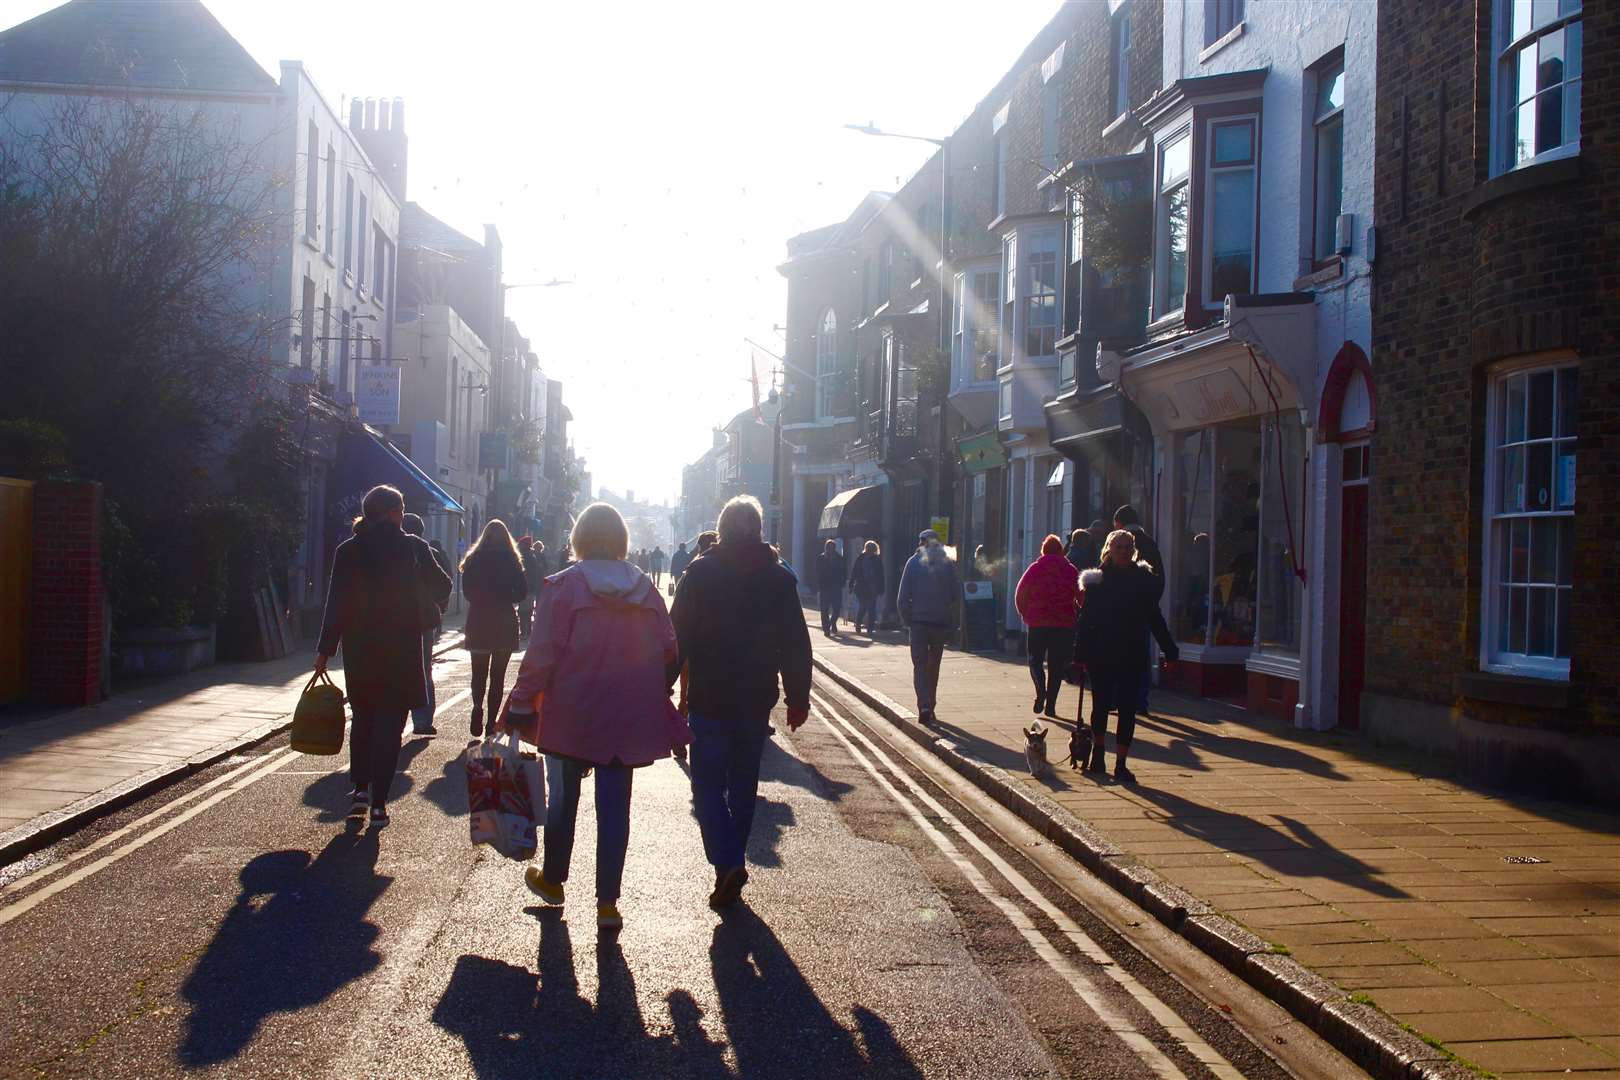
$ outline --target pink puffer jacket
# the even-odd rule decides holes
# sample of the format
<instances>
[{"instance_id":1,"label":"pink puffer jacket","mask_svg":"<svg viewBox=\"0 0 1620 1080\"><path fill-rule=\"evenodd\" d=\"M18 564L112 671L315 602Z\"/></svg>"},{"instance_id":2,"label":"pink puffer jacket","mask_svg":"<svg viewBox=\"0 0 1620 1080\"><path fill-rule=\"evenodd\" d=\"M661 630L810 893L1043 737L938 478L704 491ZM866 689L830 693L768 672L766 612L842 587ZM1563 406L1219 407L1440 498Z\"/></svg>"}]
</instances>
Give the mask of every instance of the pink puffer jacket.
<instances>
[{"instance_id":1,"label":"pink puffer jacket","mask_svg":"<svg viewBox=\"0 0 1620 1080\"><path fill-rule=\"evenodd\" d=\"M645 765L669 755L673 747L690 741L690 731L670 700L666 668L676 655L676 638L662 597L647 575L624 561L586 560L545 580L537 597L531 641L511 692L513 724L521 730L517 713L531 709L535 696L541 695L535 742L541 751L598 764Z\"/></svg>"},{"instance_id":2,"label":"pink puffer jacket","mask_svg":"<svg viewBox=\"0 0 1620 1080\"><path fill-rule=\"evenodd\" d=\"M1074 627L1081 600L1078 584L1079 573L1063 554L1042 555L1026 569L1016 588L1015 605L1024 622L1031 627Z\"/></svg>"}]
</instances>

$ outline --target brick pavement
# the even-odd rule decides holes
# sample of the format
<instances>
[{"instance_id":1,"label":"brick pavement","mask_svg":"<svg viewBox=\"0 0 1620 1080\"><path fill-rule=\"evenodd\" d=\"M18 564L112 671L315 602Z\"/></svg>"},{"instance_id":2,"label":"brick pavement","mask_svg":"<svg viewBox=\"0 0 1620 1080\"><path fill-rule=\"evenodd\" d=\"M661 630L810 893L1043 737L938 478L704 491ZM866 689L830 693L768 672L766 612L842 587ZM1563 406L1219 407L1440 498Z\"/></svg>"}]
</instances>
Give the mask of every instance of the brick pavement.
<instances>
[{"instance_id":1,"label":"brick pavement","mask_svg":"<svg viewBox=\"0 0 1620 1080\"><path fill-rule=\"evenodd\" d=\"M1091 779L1058 761L1077 707L1076 690L1066 688L1058 710L1064 722L1047 737L1055 775L1046 783L1029 779L1021 751L1034 691L1022 661L948 651L941 670L939 731L970 756L1014 773L1094 827L1124 851L1361 1000L1370 1002L1479 1069L1522 1080L1541 1075L1620 1078L1620 816L1579 806L1497 795L1450 783L1442 765L1384 750L1341 732L1302 732L1234 708L1156 691L1152 718L1140 719L1131 756L1136 788ZM810 612L816 657L914 712L909 657L902 634L880 634L877 640L823 638ZM1543 862L1507 863L1520 855Z\"/></svg>"}]
</instances>

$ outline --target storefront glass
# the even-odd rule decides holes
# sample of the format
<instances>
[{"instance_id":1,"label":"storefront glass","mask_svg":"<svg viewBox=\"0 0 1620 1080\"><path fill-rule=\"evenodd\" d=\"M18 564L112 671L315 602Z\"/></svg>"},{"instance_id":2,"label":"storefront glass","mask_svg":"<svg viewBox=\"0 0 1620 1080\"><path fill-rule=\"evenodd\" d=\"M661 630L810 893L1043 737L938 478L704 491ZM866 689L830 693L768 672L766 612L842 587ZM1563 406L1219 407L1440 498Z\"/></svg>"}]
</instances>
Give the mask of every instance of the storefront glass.
<instances>
[{"instance_id":1,"label":"storefront glass","mask_svg":"<svg viewBox=\"0 0 1620 1080\"><path fill-rule=\"evenodd\" d=\"M1212 563L1211 645L1249 647L1254 642L1257 557L1262 446L1259 420L1255 419L1217 428L1215 435L1214 515Z\"/></svg>"},{"instance_id":2,"label":"storefront glass","mask_svg":"<svg viewBox=\"0 0 1620 1080\"><path fill-rule=\"evenodd\" d=\"M1304 430L1296 414L1285 414L1280 422L1268 420L1265 426L1265 456L1259 572L1260 644L1262 651L1297 656L1299 652L1303 588L1294 567L1304 565Z\"/></svg>"},{"instance_id":3,"label":"storefront glass","mask_svg":"<svg viewBox=\"0 0 1620 1080\"><path fill-rule=\"evenodd\" d=\"M1211 480L1213 469L1214 430L1204 429L1181 436L1176 453L1177 485L1176 523L1177 555L1172 594L1172 620L1177 641L1193 644L1204 644L1208 632L1209 566L1209 544L1213 518Z\"/></svg>"}]
</instances>

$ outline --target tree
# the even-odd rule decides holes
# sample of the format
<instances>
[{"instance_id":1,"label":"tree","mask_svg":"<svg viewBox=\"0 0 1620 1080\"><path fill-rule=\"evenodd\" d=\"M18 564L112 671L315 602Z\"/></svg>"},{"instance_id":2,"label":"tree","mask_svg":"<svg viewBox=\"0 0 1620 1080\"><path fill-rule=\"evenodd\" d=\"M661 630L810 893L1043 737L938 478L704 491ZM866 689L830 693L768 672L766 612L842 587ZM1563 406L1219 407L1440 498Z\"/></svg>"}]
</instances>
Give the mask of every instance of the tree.
<instances>
[{"instance_id":1,"label":"tree","mask_svg":"<svg viewBox=\"0 0 1620 1080\"><path fill-rule=\"evenodd\" d=\"M102 482L118 536L127 533L107 574L116 614L125 625L166 625L214 618L232 535L266 527L264 522L217 520L231 498L237 513L287 512L297 464L284 449L294 429L285 391L271 373L268 347L277 325L267 314L277 235L291 235L280 195L285 179L270 165L273 132L249 132L242 117L218 106L116 98L17 96L0 101L0 310L0 420L38 420L62 433L73 472ZM250 459L236 452L248 435L261 441Z\"/></svg>"}]
</instances>

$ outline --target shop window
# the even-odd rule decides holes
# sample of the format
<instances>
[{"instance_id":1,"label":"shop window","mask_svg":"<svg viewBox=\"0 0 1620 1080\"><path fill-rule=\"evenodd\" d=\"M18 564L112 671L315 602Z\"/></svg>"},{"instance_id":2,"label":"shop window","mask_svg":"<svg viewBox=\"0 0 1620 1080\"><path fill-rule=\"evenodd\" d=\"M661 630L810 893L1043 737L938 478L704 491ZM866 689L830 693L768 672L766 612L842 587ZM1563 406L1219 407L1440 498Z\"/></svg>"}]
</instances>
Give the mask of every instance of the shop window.
<instances>
[{"instance_id":1,"label":"shop window","mask_svg":"<svg viewBox=\"0 0 1620 1080\"><path fill-rule=\"evenodd\" d=\"M1267 419L1263 426L1264 447L1257 594L1259 613L1259 646L1264 652L1299 655L1303 588L1294 568L1304 565L1304 515L1303 473L1305 457L1304 429L1296 413L1288 412L1279 419ZM1363 462L1366 446L1359 448Z\"/></svg>"},{"instance_id":2,"label":"shop window","mask_svg":"<svg viewBox=\"0 0 1620 1080\"><path fill-rule=\"evenodd\" d=\"M1342 208L1344 125L1344 68L1342 62L1318 71L1313 128L1315 145L1314 166L1314 259L1320 263L1336 253L1336 222Z\"/></svg>"},{"instance_id":3,"label":"shop window","mask_svg":"<svg viewBox=\"0 0 1620 1080\"><path fill-rule=\"evenodd\" d=\"M1495 0L1494 33L1496 52L1493 122L1496 146L1495 172L1503 172L1519 166L1578 152L1580 140L1583 29L1581 0Z\"/></svg>"},{"instance_id":4,"label":"shop window","mask_svg":"<svg viewBox=\"0 0 1620 1080\"><path fill-rule=\"evenodd\" d=\"M1204 32L1204 45L1208 47L1221 39L1243 22L1244 12L1244 0L1204 0L1205 23Z\"/></svg>"},{"instance_id":5,"label":"shop window","mask_svg":"<svg viewBox=\"0 0 1620 1080\"><path fill-rule=\"evenodd\" d=\"M817 418L829 417L834 415L838 368L837 353L837 320L834 310L830 307L823 312L818 326L816 344L816 382L817 386L816 409Z\"/></svg>"},{"instance_id":6,"label":"shop window","mask_svg":"<svg viewBox=\"0 0 1620 1080\"><path fill-rule=\"evenodd\" d=\"M1575 364L1509 371L1496 377L1491 386L1485 566L1488 585L1483 606L1483 664L1493 670L1567 679L1570 654L1575 492L1575 447L1578 377Z\"/></svg>"},{"instance_id":7,"label":"shop window","mask_svg":"<svg viewBox=\"0 0 1620 1080\"><path fill-rule=\"evenodd\" d=\"M1208 634L1211 532L1213 527L1213 494L1212 489L1214 429L1202 429L1183 436L1178 440L1175 463L1178 498L1176 507L1177 557L1171 597L1173 628L1178 641L1200 645L1205 644Z\"/></svg>"},{"instance_id":8,"label":"shop window","mask_svg":"<svg viewBox=\"0 0 1620 1080\"><path fill-rule=\"evenodd\" d=\"M1246 294L1251 293L1255 243L1256 191L1255 125L1253 119L1211 124L1208 177L1209 211L1206 302L1213 306L1221 305L1228 294Z\"/></svg>"},{"instance_id":9,"label":"shop window","mask_svg":"<svg viewBox=\"0 0 1620 1080\"><path fill-rule=\"evenodd\" d=\"M1182 309L1185 301L1187 274L1191 147L1190 136L1186 132L1166 142L1160 152L1156 230L1157 238L1156 267L1155 314L1162 316Z\"/></svg>"}]
</instances>

